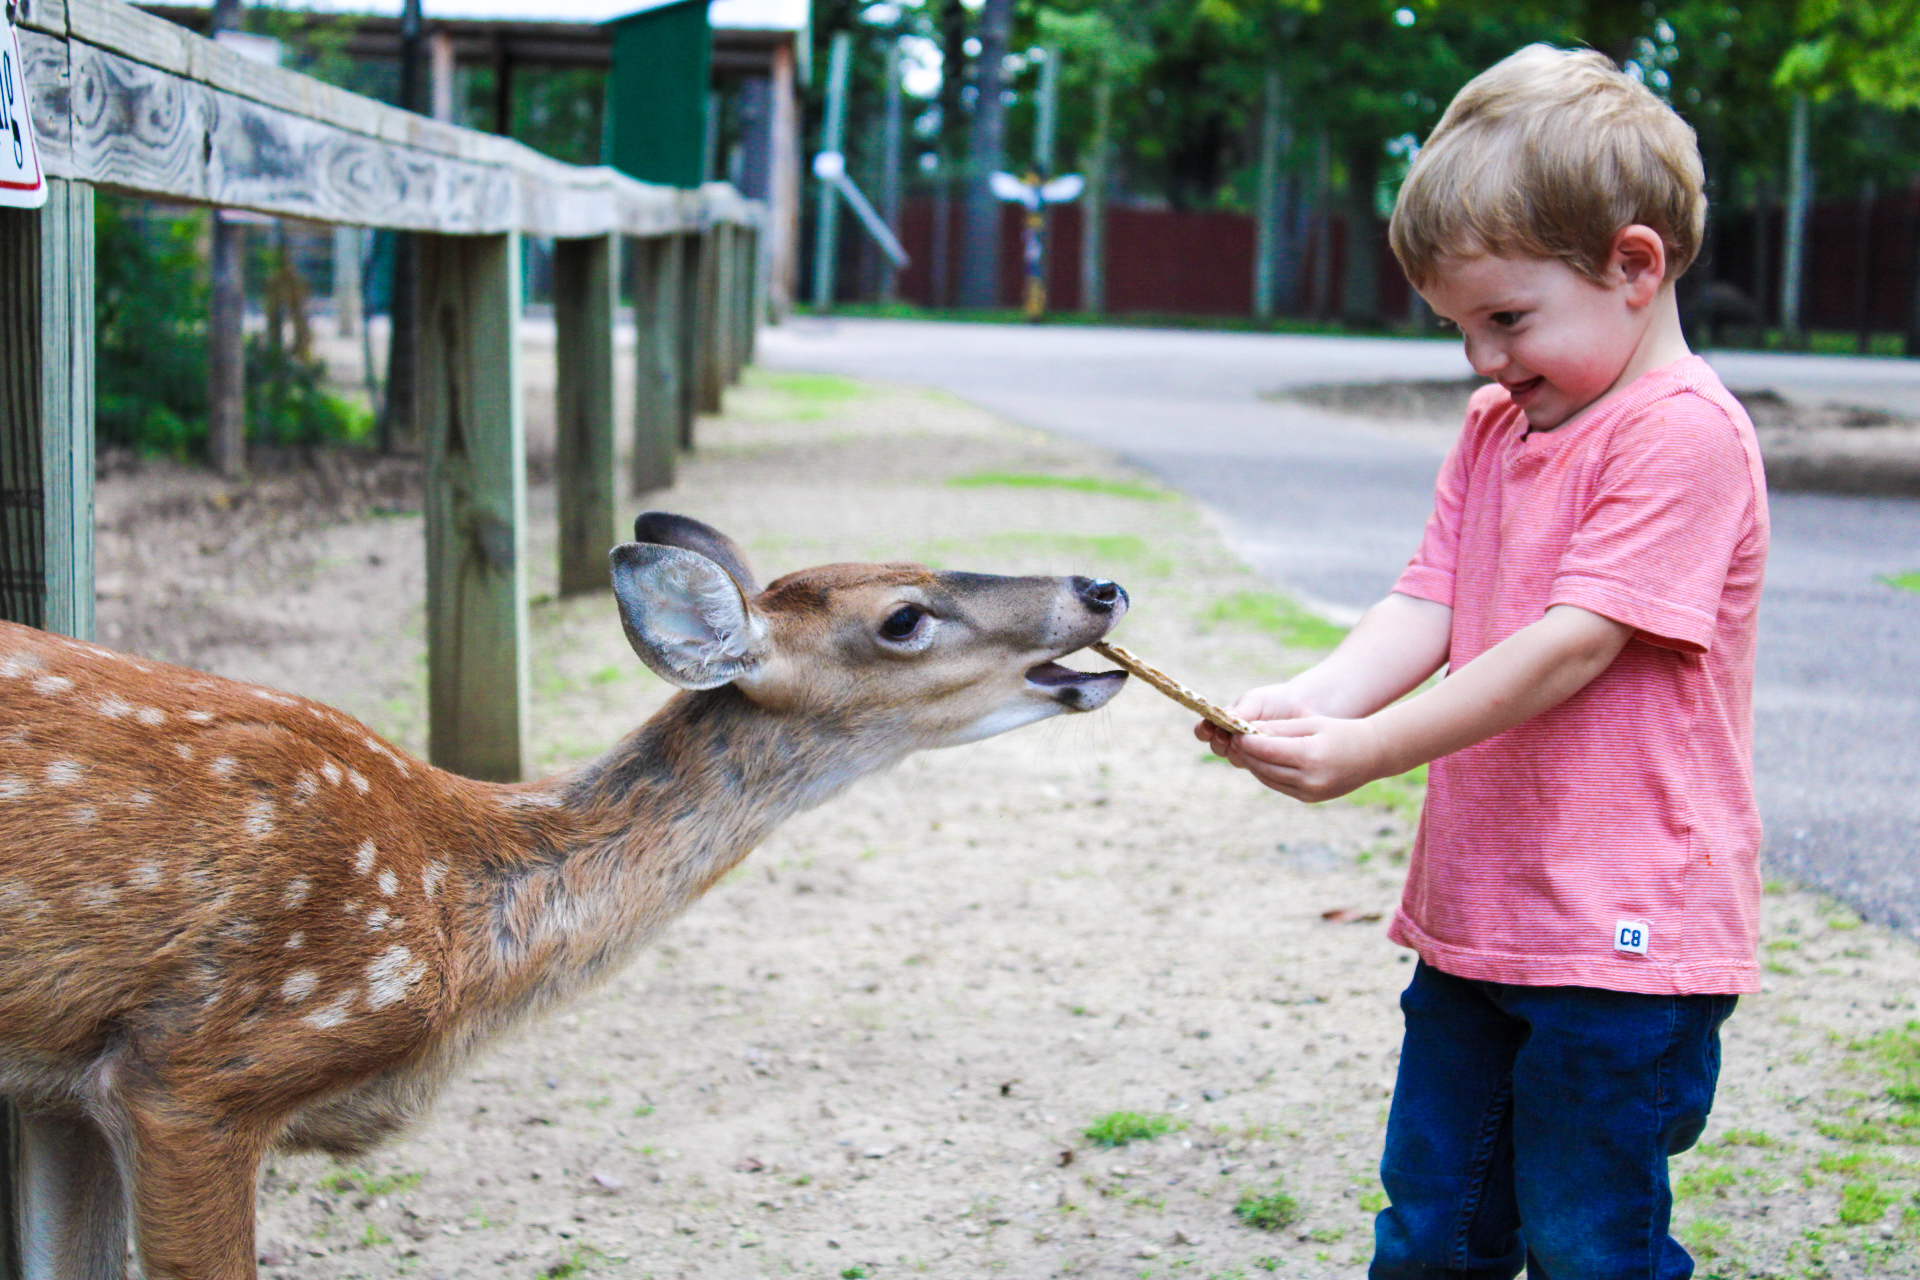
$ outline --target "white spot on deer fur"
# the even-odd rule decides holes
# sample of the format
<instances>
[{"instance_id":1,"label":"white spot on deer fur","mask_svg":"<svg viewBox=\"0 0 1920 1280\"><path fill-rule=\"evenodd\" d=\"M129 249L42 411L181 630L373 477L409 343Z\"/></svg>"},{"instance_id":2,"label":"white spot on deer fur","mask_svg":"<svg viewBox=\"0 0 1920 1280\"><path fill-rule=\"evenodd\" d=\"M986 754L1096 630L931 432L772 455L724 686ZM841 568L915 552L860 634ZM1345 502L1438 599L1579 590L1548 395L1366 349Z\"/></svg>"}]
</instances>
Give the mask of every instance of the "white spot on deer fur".
<instances>
[{"instance_id":1,"label":"white spot on deer fur","mask_svg":"<svg viewBox=\"0 0 1920 1280\"><path fill-rule=\"evenodd\" d=\"M346 992L327 1006L305 1017L302 1021L321 1029L328 1029L339 1025L346 1021L348 1011L357 996L355 992Z\"/></svg>"},{"instance_id":2,"label":"white spot on deer fur","mask_svg":"<svg viewBox=\"0 0 1920 1280\"><path fill-rule=\"evenodd\" d=\"M275 828L274 819L276 815L275 807L269 800L257 799L249 803L247 816L244 822L244 828L250 836L256 839L263 839L272 834Z\"/></svg>"},{"instance_id":3,"label":"white spot on deer fur","mask_svg":"<svg viewBox=\"0 0 1920 1280\"><path fill-rule=\"evenodd\" d=\"M291 950L300 950L304 944L304 931L295 931L290 934L284 948Z\"/></svg>"},{"instance_id":4,"label":"white spot on deer fur","mask_svg":"<svg viewBox=\"0 0 1920 1280\"><path fill-rule=\"evenodd\" d=\"M317 986L319 977L316 971L309 969L302 969L294 972L287 977L280 988L280 993L283 999L291 1003L297 1003L307 998Z\"/></svg>"},{"instance_id":5,"label":"white spot on deer fur","mask_svg":"<svg viewBox=\"0 0 1920 1280\"><path fill-rule=\"evenodd\" d=\"M363 904L361 900L355 899L351 899L342 903L342 912L348 914L357 914L362 908Z\"/></svg>"},{"instance_id":6,"label":"white spot on deer fur","mask_svg":"<svg viewBox=\"0 0 1920 1280\"><path fill-rule=\"evenodd\" d=\"M425 962L414 961L411 951L403 945L394 945L367 965L368 991L367 997L369 1006L376 1010L403 999L409 989L425 975Z\"/></svg>"},{"instance_id":7,"label":"white spot on deer fur","mask_svg":"<svg viewBox=\"0 0 1920 1280\"><path fill-rule=\"evenodd\" d=\"M337 787L341 784L343 776L338 766L329 759L324 761L321 767L321 773L330 784Z\"/></svg>"},{"instance_id":8,"label":"white spot on deer fur","mask_svg":"<svg viewBox=\"0 0 1920 1280\"><path fill-rule=\"evenodd\" d=\"M211 774L216 777L225 778L231 775L237 767L237 763L233 757L222 755L214 759L208 767Z\"/></svg>"},{"instance_id":9,"label":"white spot on deer fur","mask_svg":"<svg viewBox=\"0 0 1920 1280\"><path fill-rule=\"evenodd\" d=\"M33 690L43 695L51 696L69 691L74 687L74 682L66 677L55 675L47 675L36 678L32 683Z\"/></svg>"},{"instance_id":10,"label":"white spot on deer fur","mask_svg":"<svg viewBox=\"0 0 1920 1280\"><path fill-rule=\"evenodd\" d=\"M98 817L97 807L91 806L80 806L75 808L72 814L72 821L77 825L90 825L96 822Z\"/></svg>"},{"instance_id":11,"label":"white spot on deer fur","mask_svg":"<svg viewBox=\"0 0 1920 1280\"><path fill-rule=\"evenodd\" d=\"M304 904L310 894L311 884L308 878L301 876L290 880L282 896L282 905L284 909L293 910Z\"/></svg>"},{"instance_id":12,"label":"white spot on deer fur","mask_svg":"<svg viewBox=\"0 0 1920 1280\"><path fill-rule=\"evenodd\" d=\"M0 675L9 678L20 678L32 671L39 670L44 663L38 654L30 650L16 650L0 660Z\"/></svg>"},{"instance_id":13,"label":"white spot on deer fur","mask_svg":"<svg viewBox=\"0 0 1920 1280\"><path fill-rule=\"evenodd\" d=\"M135 713L135 717L140 723L150 726L157 726L163 723L166 718L165 714L157 708L149 707L139 707Z\"/></svg>"},{"instance_id":14,"label":"white spot on deer fur","mask_svg":"<svg viewBox=\"0 0 1920 1280\"><path fill-rule=\"evenodd\" d=\"M299 801L303 803L311 799L317 792L319 784L314 774L303 770L297 777L294 788Z\"/></svg>"},{"instance_id":15,"label":"white spot on deer fur","mask_svg":"<svg viewBox=\"0 0 1920 1280\"><path fill-rule=\"evenodd\" d=\"M137 867L130 876L130 881L135 888L149 890L158 888L162 882L163 876L161 868L156 864L148 863Z\"/></svg>"},{"instance_id":16,"label":"white spot on deer fur","mask_svg":"<svg viewBox=\"0 0 1920 1280\"><path fill-rule=\"evenodd\" d=\"M552 808L561 807L564 802L559 795L542 791L506 792L498 795L498 802L502 807L513 808L545 807Z\"/></svg>"},{"instance_id":17,"label":"white spot on deer fur","mask_svg":"<svg viewBox=\"0 0 1920 1280\"><path fill-rule=\"evenodd\" d=\"M13 774L0 775L0 801L18 800L28 794L30 788L25 779Z\"/></svg>"},{"instance_id":18,"label":"white spot on deer fur","mask_svg":"<svg viewBox=\"0 0 1920 1280\"><path fill-rule=\"evenodd\" d=\"M150 793L143 791L134 791L128 798L128 803L137 806L143 807L151 804L153 798Z\"/></svg>"},{"instance_id":19,"label":"white spot on deer fur","mask_svg":"<svg viewBox=\"0 0 1920 1280\"><path fill-rule=\"evenodd\" d=\"M78 781L83 771L80 763L70 760L58 760L49 764L45 770L46 779L51 784L57 786L66 786Z\"/></svg>"},{"instance_id":20,"label":"white spot on deer fur","mask_svg":"<svg viewBox=\"0 0 1920 1280\"><path fill-rule=\"evenodd\" d=\"M436 860L426 868L422 876L422 887L426 898L430 900L435 896L448 870L446 863Z\"/></svg>"},{"instance_id":21,"label":"white spot on deer fur","mask_svg":"<svg viewBox=\"0 0 1920 1280\"><path fill-rule=\"evenodd\" d=\"M365 777L354 769L348 768L345 773L356 789L365 794L370 791L370 785Z\"/></svg>"},{"instance_id":22,"label":"white spot on deer fur","mask_svg":"<svg viewBox=\"0 0 1920 1280\"><path fill-rule=\"evenodd\" d=\"M373 868L377 855L377 848L371 839L362 841L356 850L355 857L355 869L358 874L365 875Z\"/></svg>"},{"instance_id":23,"label":"white spot on deer fur","mask_svg":"<svg viewBox=\"0 0 1920 1280\"><path fill-rule=\"evenodd\" d=\"M368 914L366 925L368 932L396 931L405 925L404 919L393 915L383 906Z\"/></svg>"},{"instance_id":24,"label":"white spot on deer fur","mask_svg":"<svg viewBox=\"0 0 1920 1280\"><path fill-rule=\"evenodd\" d=\"M363 739L364 743L368 748L389 761L405 777L410 777L410 771L406 761L370 735Z\"/></svg>"},{"instance_id":25,"label":"white spot on deer fur","mask_svg":"<svg viewBox=\"0 0 1920 1280\"><path fill-rule=\"evenodd\" d=\"M97 704L97 708L100 714L110 719L117 719L130 714L133 710L133 706L116 695L108 695Z\"/></svg>"},{"instance_id":26,"label":"white spot on deer fur","mask_svg":"<svg viewBox=\"0 0 1920 1280\"><path fill-rule=\"evenodd\" d=\"M189 721L200 724L211 723L216 717L213 713L201 710L186 712L186 717Z\"/></svg>"},{"instance_id":27,"label":"white spot on deer fur","mask_svg":"<svg viewBox=\"0 0 1920 1280\"><path fill-rule=\"evenodd\" d=\"M112 885L94 885L79 890L76 895L81 904L94 910L104 910L112 906L116 896Z\"/></svg>"},{"instance_id":28,"label":"white spot on deer fur","mask_svg":"<svg viewBox=\"0 0 1920 1280\"><path fill-rule=\"evenodd\" d=\"M256 688L248 688L247 692L259 699L283 706L294 706L298 705L296 700L264 689Z\"/></svg>"},{"instance_id":29,"label":"white spot on deer fur","mask_svg":"<svg viewBox=\"0 0 1920 1280\"><path fill-rule=\"evenodd\" d=\"M176 742L172 744L174 752L184 760L191 760L194 755L194 749L190 744L183 742Z\"/></svg>"},{"instance_id":30,"label":"white spot on deer fur","mask_svg":"<svg viewBox=\"0 0 1920 1280\"><path fill-rule=\"evenodd\" d=\"M389 869L382 871L378 879L378 887L384 896L393 896L397 890L398 884L398 877L394 871Z\"/></svg>"}]
</instances>

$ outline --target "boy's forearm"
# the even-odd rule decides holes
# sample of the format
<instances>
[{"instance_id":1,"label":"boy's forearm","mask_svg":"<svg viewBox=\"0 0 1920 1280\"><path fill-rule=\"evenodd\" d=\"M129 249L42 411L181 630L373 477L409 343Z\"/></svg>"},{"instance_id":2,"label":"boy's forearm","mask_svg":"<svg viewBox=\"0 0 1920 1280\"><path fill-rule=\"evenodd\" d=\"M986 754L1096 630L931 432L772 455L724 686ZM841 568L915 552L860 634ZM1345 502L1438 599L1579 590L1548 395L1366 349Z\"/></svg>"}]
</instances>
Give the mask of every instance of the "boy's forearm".
<instances>
[{"instance_id":1,"label":"boy's forearm","mask_svg":"<svg viewBox=\"0 0 1920 1280\"><path fill-rule=\"evenodd\" d=\"M1574 606L1555 606L1542 618L1473 660L1426 693L1373 715L1371 721L1387 758L1381 762L1382 776L1401 772L1489 738L1565 701L1608 667L1631 636L1631 627Z\"/></svg>"},{"instance_id":2,"label":"boy's forearm","mask_svg":"<svg viewBox=\"0 0 1920 1280\"><path fill-rule=\"evenodd\" d=\"M1379 711L1421 684L1446 662L1451 636L1451 609L1445 605L1393 592L1368 611L1331 655L1291 682L1320 714L1341 718L1361 718Z\"/></svg>"}]
</instances>

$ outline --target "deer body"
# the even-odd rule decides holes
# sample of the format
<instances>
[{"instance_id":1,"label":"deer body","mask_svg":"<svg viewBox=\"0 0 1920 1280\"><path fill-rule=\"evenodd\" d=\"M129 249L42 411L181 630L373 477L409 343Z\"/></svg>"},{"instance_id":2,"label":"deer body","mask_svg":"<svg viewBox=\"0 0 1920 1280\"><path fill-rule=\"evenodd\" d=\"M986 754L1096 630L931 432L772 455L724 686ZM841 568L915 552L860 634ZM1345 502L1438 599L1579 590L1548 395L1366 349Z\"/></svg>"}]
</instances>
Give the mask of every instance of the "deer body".
<instances>
[{"instance_id":1,"label":"deer body","mask_svg":"<svg viewBox=\"0 0 1920 1280\"><path fill-rule=\"evenodd\" d=\"M650 515L614 557L623 621L640 657L686 690L595 763L535 785L497 785L463 779L409 757L342 713L302 698L140 659L11 624L0 624L0 1088L25 1110L28 1198L47 1224L30 1242L29 1277L119 1277L130 1213L149 1277L251 1277L256 1167L268 1148L361 1154L418 1117L454 1068L516 1023L588 989L723 876L783 820L917 749L980 737L1043 715L1104 704L1120 679L1067 672L1049 660L1099 638L1125 610L1124 592L1082 579L994 579L900 566L828 566L756 590L733 544L693 521ZM892 637L909 612L917 631Z\"/></svg>"}]
</instances>

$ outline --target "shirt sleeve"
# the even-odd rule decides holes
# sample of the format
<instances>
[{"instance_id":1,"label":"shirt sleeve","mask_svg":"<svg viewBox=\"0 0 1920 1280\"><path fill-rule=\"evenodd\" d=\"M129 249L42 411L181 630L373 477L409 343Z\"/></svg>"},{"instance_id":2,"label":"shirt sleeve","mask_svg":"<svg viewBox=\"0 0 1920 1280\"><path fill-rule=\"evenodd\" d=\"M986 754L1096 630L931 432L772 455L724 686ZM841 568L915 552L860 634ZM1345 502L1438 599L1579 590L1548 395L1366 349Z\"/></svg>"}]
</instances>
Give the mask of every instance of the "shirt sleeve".
<instances>
[{"instance_id":1,"label":"shirt sleeve","mask_svg":"<svg viewBox=\"0 0 1920 1280\"><path fill-rule=\"evenodd\" d=\"M1660 400L1621 424L1615 433L1598 487L1559 566L1548 603L1578 606L1634 628L1639 640L1697 655L1709 651L1717 629L1719 606L1736 549L1752 529L1757 497L1750 461L1738 429L1724 410L1698 394L1682 393Z\"/></svg>"},{"instance_id":2,"label":"shirt sleeve","mask_svg":"<svg viewBox=\"0 0 1920 1280\"><path fill-rule=\"evenodd\" d=\"M1452 607L1461 525L1473 463L1488 421L1498 403L1508 403L1505 393L1497 384L1479 389L1472 398L1462 430L1441 469L1436 484L1435 505L1427 524L1421 544L1392 591Z\"/></svg>"}]
</instances>

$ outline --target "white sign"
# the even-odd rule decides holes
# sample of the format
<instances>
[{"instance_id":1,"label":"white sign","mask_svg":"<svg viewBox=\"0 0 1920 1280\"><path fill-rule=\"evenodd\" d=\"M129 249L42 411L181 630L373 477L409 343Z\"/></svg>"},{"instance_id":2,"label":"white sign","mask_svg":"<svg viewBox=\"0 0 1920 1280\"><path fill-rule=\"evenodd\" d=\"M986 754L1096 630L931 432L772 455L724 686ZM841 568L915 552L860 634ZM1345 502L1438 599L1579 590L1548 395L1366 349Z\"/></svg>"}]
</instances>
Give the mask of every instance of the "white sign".
<instances>
[{"instance_id":1,"label":"white sign","mask_svg":"<svg viewBox=\"0 0 1920 1280\"><path fill-rule=\"evenodd\" d=\"M47 189L33 132L25 79L16 31L11 23L0 15L0 27L4 27L4 36L0 38L0 207L38 208L46 203Z\"/></svg>"}]
</instances>

